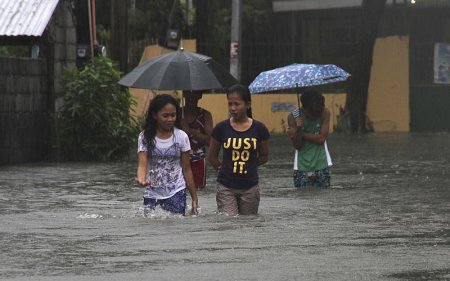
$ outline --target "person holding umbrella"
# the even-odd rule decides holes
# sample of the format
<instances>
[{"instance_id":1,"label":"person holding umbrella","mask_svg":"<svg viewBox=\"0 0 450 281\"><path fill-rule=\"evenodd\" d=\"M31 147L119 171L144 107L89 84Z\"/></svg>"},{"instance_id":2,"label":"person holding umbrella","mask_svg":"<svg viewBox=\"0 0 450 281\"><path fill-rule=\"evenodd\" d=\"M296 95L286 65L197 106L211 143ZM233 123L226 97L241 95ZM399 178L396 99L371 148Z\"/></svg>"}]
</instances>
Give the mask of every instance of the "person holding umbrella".
<instances>
[{"instance_id":1,"label":"person holding umbrella","mask_svg":"<svg viewBox=\"0 0 450 281\"><path fill-rule=\"evenodd\" d=\"M314 186L319 187L330 187L330 173L329 168L332 164L331 159L326 142L329 132L330 112L325 107L325 99L320 93L314 90L310 90L301 95L302 108L298 108L292 111L288 116L288 128L287 132L295 149L294 172L294 187L301 187Z\"/></svg>"},{"instance_id":2,"label":"person holding umbrella","mask_svg":"<svg viewBox=\"0 0 450 281\"><path fill-rule=\"evenodd\" d=\"M266 126L262 123L252 118L251 109L251 97L247 87L240 85L236 85L229 88L227 96L230 118L220 122L214 127L211 137L209 152L208 156L210 162L215 170L218 171L216 200L219 213L225 213L229 215L250 215L258 213L260 198L257 167L268 161L269 148L268 141L270 134ZM220 149L223 149L222 160L218 158Z\"/></svg>"},{"instance_id":3,"label":"person holding umbrella","mask_svg":"<svg viewBox=\"0 0 450 281\"><path fill-rule=\"evenodd\" d=\"M198 200L195 185L189 161L189 156L191 148L187 134L179 128L180 124L181 111L178 103L173 96L162 94L156 96L150 104L147 113L144 129L139 135L138 140L138 165L136 182L140 185L145 187L144 194L144 205L152 210L159 207L166 211L176 214L184 215L186 206L186 185L190 193L192 201L192 213L197 214Z\"/></svg>"},{"instance_id":4,"label":"person holding umbrella","mask_svg":"<svg viewBox=\"0 0 450 281\"><path fill-rule=\"evenodd\" d=\"M189 160L190 143L187 135L184 131L178 130L181 121L178 112L178 103L171 101L167 103L174 105L176 110L165 102L163 106L154 107L155 100L159 100L158 95L150 105L146 120L146 126L144 132L140 137L138 177L137 182L146 187L144 203L153 207L163 200L160 206L181 213L185 196L183 194L185 186L180 182L185 179L194 204L192 206L195 213L197 206L197 195ZM132 88L155 90L180 90L191 91L215 89L225 89L238 82L228 70L209 57L201 54L190 52L180 48L179 50L155 57L139 65L119 80L118 84ZM181 169L174 163L159 164L158 160L164 163L169 160L158 154L162 150L168 149L166 141L175 146L173 152L180 153L182 173L183 179L177 171ZM161 179L159 171L166 177ZM173 155L173 160L177 159L178 155ZM173 204L177 208L166 207ZM168 200L172 195L174 200ZM146 166L149 162L150 168ZM172 108L166 108L166 105ZM153 158L148 156L157 156Z\"/></svg>"},{"instance_id":5,"label":"person holding umbrella","mask_svg":"<svg viewBox=\"0 0 450 281\"><path fill-rule=\"evenodd\" d=\"M197 189L205 188L206 178L206 165L205 160L206 152L206 148L209 144L210 140L210 136L213 128L213 121L211 113L207 110L198 106L198 102L202 97L202 93L201 89L196 91L183 91L183 96L185 101L185 105L183 108L183 118L181 121L181 128L188 134L192 152L190 156L190 162L195 184Z\"/></svg>"}]
</instances>

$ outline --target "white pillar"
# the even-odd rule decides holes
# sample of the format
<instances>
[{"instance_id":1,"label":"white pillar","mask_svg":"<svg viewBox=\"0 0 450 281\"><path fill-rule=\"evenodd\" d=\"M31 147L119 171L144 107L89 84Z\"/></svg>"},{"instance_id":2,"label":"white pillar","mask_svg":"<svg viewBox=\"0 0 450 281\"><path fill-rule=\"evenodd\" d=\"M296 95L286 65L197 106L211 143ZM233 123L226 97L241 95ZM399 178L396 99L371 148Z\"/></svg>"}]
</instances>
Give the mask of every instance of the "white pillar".
<instances>
[{"instance_id":1,"label":"white pillar","mask_svg":"<svg viewBox=\"0 0 450 281\"><path fill-rule=\"evenodd\" d=\"M240 46L241 42L241 28L242 4L242 0L232 0L232 7L231 28L231 32L230 55L230 72L239 82L241 77L241 64L240 60L241 56Z\"/></svg>"}]
</instances>

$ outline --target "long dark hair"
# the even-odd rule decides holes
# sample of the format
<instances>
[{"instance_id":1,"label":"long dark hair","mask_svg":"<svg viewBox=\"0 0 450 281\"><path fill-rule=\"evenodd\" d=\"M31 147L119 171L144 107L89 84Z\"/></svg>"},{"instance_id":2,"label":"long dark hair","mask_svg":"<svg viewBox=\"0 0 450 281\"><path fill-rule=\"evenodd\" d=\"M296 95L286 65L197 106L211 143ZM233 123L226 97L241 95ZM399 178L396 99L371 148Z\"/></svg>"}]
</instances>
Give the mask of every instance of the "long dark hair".
<instances>
[{"instance_id":1,"label":"long dark hair","mask_svg":"<svg viewBox=\"0 0 450 281\"><path fill-rule=\"evenodd\" d=\"M244 102L249 103L251 103L251 95L249 91L248 87L238 84L231 86L228 90L227 95L227 99L230 94L238 94ZM252 118L252 110L250 106L247 110L247 116L251 118Z\"/></svg>"},{"instance_id":2,"label":"long dark hair","mask_svg":"<svg viewBox=\"0 0 450 281\"><path fill-rule=\"evenodd\" d=\"M148 151L152 150L155 144L155 139L157 128L157 124L156 119L152 116L157 114L162 108L168 104L174 105L176 109L176 116L175 127L180 128L181 112L179 104L175 98L170 95L166 94L160 94L155 97L151 102L147 111L146 116L144 128L144 136Z\"/></svg>"}]
</instances>

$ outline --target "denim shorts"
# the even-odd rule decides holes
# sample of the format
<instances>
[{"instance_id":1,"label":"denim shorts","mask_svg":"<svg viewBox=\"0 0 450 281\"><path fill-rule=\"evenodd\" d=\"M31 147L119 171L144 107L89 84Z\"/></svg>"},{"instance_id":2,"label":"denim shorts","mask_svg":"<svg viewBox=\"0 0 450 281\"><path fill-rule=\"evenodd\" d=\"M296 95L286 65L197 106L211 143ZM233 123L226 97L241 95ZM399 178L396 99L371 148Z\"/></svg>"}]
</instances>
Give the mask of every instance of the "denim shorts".
<instances>
[{"instance_id":1,"label":"denim shorts","mask_svg":"<svg viewBox=\"0 0 450 281\"><path fill-rule=\"evenodd\" d=\"M183 215L185 214L186 204L186 189L183 189L174 194L172 197L164 199L144 198L144 206L152 210L159 206L161 208L166 211L177 214L181 214Z\"/></svg>"},{"instance_id":2,"label":"denim shorts","mask_svg":"<svg viewBox=\"0 0 450 281\"><path fill-rule=\"evenodd\" d=\"M294 186L297 187L306 187L310 186L315 187L329 187L330 185L330 173L329 168L325 168L325 169L309 172L294 170Z\"/></svg>"}]
</instances>

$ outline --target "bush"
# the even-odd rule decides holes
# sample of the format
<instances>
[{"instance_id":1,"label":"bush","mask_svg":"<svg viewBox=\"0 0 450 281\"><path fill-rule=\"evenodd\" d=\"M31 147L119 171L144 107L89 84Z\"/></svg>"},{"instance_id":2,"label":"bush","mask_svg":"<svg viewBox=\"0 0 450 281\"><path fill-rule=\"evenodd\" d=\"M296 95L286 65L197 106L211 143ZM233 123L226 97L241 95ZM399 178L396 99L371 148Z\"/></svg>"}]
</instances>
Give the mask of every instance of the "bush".
<instances>
[{"instance_id":1,"label":"bush","mask_svg":"<svg viewBox=\"0 0 450 281\"><path fill-rule=\"evenodd\" d=\"M127 156L136 139L139 129L136 120L129 114L130 106L135 103L128 91L120 88L118 84L120 73L115 67L110 59L103 57L95 57L80 70L72 69L64 72L62 79L65 91L63 108L57 114L57 127L58 145L61 156L68 160L94 161L99 160L117 160Z\"/></svg>"}]
</instances>

